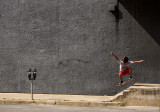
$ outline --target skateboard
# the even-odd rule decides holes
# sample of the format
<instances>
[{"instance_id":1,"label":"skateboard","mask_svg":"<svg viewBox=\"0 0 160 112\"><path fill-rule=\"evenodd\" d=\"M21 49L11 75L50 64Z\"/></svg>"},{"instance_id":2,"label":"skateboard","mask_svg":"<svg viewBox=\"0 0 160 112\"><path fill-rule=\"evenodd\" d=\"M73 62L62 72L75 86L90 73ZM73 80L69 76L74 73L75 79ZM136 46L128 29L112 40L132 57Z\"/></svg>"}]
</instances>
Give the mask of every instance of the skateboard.
<instances>
[{"instance_id":1,"label":"skateboard","mask_svg":"<svg viewBox=\"0 0 160 112\"><path fill-rule=\"evenodd\" d=\"M133 78L129 80L125 82L124 82L121 84L120 84L116 86L121 86L133 80Z\"/></svg>"}]
</instances>

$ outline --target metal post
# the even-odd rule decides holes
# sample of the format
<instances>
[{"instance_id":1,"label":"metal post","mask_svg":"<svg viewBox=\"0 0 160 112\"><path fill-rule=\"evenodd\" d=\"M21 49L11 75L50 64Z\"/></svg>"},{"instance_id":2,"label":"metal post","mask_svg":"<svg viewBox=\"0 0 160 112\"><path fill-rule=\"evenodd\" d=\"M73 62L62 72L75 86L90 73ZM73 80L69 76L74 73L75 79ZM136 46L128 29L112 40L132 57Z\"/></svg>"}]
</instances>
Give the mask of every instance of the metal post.
<instances>
[{"instance_id":1,"label":"metal post","mask_svg":"<svg viewBox=\"0 0 160 112\"><path fill-rule=\"evenodd\" d=\"M35 80L37 75L36 71L37 73L37 69L31 70L33 69L28 69L27 73L28 71L28 78L31 82L31 98L33 101L33 80Z\"/></svg>"},{"instance_id":2,"label":"metal post","mask_svg":"<svg viewBox=\"0 0 160 112\"><path fill-rule=\"evenodd\" d=\"M31 98L33 101L33 80L31 78Z\"/></svg>"}]
</instances>

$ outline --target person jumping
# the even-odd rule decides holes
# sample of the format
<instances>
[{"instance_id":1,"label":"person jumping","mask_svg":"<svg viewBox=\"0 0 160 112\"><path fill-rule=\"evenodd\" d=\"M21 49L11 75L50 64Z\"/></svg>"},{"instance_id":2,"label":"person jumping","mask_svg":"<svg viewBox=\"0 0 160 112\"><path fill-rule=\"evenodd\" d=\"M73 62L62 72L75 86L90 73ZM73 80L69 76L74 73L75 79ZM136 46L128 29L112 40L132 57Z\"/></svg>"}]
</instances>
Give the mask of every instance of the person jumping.
<instances>
[{"instance_id":1,"label":"person jumping","mask_svg":"<svg viewBox=\"0 0 160 112\"><path fill-rule=\"evenodd\" d=\"M128 66L132 64L139 63L143 62L145 60L135 61L127 61L129 60L128 57L124 56L125 57L121 60L118 59L113 53L114 52L110 52L110 53L115 59L116 60L117 60L120 65L120 72L119 73L120 83L118 84L122 85L123 82L122 77L123 76L127 75L128 73L130 77L129 78L130 81L132 78L132 68L128 67Z\"/></svg>"}]
</instances>

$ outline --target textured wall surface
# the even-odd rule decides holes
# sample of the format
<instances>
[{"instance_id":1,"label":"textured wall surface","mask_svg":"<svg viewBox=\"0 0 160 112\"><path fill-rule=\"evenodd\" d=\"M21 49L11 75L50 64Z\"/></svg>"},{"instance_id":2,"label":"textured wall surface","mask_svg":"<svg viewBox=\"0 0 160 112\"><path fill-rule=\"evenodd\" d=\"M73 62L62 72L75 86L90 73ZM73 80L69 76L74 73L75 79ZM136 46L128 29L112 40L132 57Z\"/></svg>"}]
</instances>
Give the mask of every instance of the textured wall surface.
<instances>
[{"instance_id":1,"label":"textured wall surface","mask_svg":"<svg viewBox=\"0 0 160 112\"><path fill-rule=\"evenodd\" d=\"M38 75L36 81L34 81L34 92L39 93L73 94L84 94L107 95L115 94L130 86L132 84L136 82L155 83L159 83L160 65L160 44L159 37L160 18L156 11L159 11L154 6L155 4L148 2L145 0L121 0L114 12L110 12L108 9L109 4L116 3L116 0L0 0L0 78L0 92L30 92L30 83L27 78L27 69L32 68L36 68L38 71ZM117 87L119 80L118 75L119 65L109 53L112 50L121 60L125 54L132 60L140 60L144 58L145 62L133 66L133 75L135 80L131 83L122 87ZM128 79L127 75L124 80Z\"/></svg>"}]
</instances>

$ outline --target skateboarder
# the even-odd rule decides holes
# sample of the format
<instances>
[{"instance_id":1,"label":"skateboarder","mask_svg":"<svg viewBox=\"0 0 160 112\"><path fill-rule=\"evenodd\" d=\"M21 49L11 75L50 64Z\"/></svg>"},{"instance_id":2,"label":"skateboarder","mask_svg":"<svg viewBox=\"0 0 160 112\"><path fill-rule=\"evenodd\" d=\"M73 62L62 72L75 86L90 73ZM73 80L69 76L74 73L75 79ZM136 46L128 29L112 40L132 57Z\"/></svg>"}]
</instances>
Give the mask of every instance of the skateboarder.
<instances>
[{"instance_id":1,"label":"skateboarder","mask_svg":"<svg viewBox=\"0 0 160 112\"><path fill-rule=\"evenodd\" d=\"M119 73L120 83L118 84L122 85L123 82L122 77L123 76L127 75L128 73L130 77L129 78L130 81L132 78L132 70L129 66L132 64L139 63L143 62L145 60L135 61L127 61L129 60L128 57L124 56L124 59L123 57L122 61L117 58L113 53L114 52L110 52L110 53L115 59L116 60L117 60L120 65L120 72Z\"/></svg>"}]
</instances>

